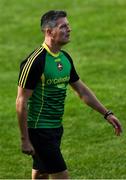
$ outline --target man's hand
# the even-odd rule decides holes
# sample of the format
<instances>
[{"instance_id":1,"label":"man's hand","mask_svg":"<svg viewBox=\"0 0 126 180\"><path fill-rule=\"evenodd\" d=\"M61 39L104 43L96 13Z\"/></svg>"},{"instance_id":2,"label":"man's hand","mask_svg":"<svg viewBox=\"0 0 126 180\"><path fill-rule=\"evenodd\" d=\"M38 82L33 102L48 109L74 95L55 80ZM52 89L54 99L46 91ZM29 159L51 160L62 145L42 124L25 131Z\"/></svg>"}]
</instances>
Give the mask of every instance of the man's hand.
<instances>
[{"instance_id":1,"label":"man's hand","mask_svg":"<svg viewBox=\"0 0 126 180\"><path fill-rule=\"evenodd\" d=\"M113 115L109 115L107 118L107 120L111 125L112 123L112 127L113 126L115 130L115 134L118 136L120 136L121 132L122 132L122 128L120 123L118 119Z\"/></svg>"},{"instance_id":2,"label":"man's hand","mask_svg":"<svg viewBox=\"0 0 126 180\"><path fill-rule=\"evenodd\" d=\"M21 149L24 154L30 155L34 155L35 153L35 151L33 147L30 142L31 141L26 140L22 140Z\"/></svg>"}]
</instances>

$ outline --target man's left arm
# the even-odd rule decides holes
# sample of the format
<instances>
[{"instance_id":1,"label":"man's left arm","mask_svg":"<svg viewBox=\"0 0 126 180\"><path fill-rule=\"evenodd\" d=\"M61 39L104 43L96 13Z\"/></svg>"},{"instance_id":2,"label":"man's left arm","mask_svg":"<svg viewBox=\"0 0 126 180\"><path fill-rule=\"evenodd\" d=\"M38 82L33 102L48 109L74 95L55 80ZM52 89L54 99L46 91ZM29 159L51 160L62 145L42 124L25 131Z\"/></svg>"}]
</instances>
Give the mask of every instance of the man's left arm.
<instances>
[{"instance_id":1,"label":"man's left arm","mask_svg":"<svg viewBox=\"0 0 126 180\"><path fill-rule=\"evenodd\" d=\"M69 84L72 86L72 87L77 93L82 100L83 101L89 106L94 109L100 113L105 117L106 117L107 121L114 127L116 135L118 136L122 132L122 128L120 123L116 116L113 115L112 112L111 112L106 108L104 106L97 98L93 92L80 80L78 80L72 83Z\"/></svg>"}]
</instances>

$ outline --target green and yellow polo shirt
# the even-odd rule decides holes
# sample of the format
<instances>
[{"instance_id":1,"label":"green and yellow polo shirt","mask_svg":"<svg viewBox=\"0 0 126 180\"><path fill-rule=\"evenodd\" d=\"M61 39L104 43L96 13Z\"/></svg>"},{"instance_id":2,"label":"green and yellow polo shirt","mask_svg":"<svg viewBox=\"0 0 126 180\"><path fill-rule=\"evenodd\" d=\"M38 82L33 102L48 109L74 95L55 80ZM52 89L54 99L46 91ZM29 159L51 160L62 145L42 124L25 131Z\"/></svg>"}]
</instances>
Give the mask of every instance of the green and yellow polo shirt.
<instances>
[{"instance_id":1,"label":"green and yellow polo shirt","mask_svg":"<svg viewBox=\"0 0 126 180\"><path fill-rule=\"evenodd\" d=\"M48 47L44 42L43 45L34 51L21 63L18 84L21 87L27 89L32 89L33 93L31 97L29 98L28 103L28 127L31 128L57 128L61 126L62 124L62 119L64 111L64 103L66 95L67 85L70 83L76 82L79 78L74 67L73 62L70 56L66 52L61 50L58 54L55 54L50 51Z\"/></svg>"}]
</instances>

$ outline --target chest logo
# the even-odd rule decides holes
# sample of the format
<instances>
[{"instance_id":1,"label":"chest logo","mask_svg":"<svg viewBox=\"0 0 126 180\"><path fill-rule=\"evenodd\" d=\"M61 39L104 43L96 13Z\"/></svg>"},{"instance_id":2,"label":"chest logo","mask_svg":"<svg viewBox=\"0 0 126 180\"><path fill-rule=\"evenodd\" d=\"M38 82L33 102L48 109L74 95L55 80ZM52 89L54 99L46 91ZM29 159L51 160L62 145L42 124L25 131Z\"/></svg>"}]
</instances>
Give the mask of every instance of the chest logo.
<instances>
[{"instance_id":1,"label":"chest logo","mask_svg":"<svg viewBox=\"0 0 126 180\"><path fill-rule=\"evenodd\" d=\"M63 68L63 66L60 61L59 63L58 61L57 66L57 67L60 72Z\"/></svg>"}]
</instances>

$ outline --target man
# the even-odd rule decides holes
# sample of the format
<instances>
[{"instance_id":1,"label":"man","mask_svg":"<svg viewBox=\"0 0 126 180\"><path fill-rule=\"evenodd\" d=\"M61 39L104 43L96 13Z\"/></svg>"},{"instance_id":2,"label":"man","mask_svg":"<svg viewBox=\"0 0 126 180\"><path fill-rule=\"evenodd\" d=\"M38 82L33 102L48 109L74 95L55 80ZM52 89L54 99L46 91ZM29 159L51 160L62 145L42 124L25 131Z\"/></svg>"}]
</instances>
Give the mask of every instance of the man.
<instances>
[{"instance_id":1,"label":"man","mask_svg":"<svg viewBox=\"0 0 126 180\"><path fill-rule=\"evenodd\" d=\"M60 150L60 144L63 131L62 120L64 109L64 102L66 94L66 88L69 83L72 87L78 94L82 101L103 115L107 120L107 122L111 123L115 130L116 135L120 135L121 131L121 126L117 118L113 114L113 113L104 107L98 100L88 87L80 80L78 75L74 67L73 62L71 58L66 52L61 50L62 46L66 44L70 41L70 32L71 30L67 19L67 15L65 11L49 11L42 16L41 21L41 28L45 36L44 43L27 57L26 60L21 63L21 68L19 77L18 88L18 92L16 102L16 107L18 118L21 135L22 152L29 155L32 155L33 159L32 179L44 178L48 179L49 175L53 179L68 179L69 177L67 167L64 160Z\"/></svg>"}]
</instances>

